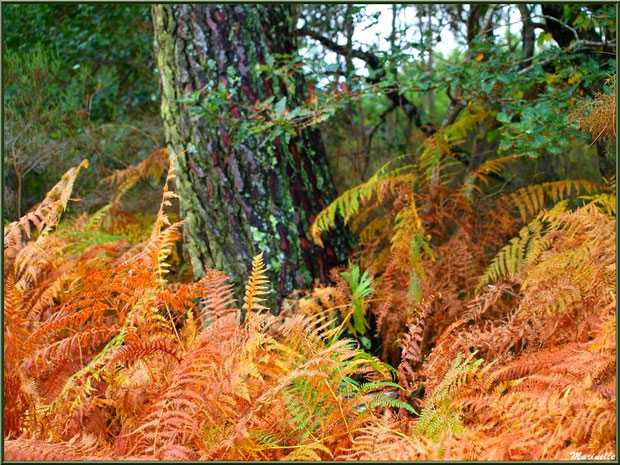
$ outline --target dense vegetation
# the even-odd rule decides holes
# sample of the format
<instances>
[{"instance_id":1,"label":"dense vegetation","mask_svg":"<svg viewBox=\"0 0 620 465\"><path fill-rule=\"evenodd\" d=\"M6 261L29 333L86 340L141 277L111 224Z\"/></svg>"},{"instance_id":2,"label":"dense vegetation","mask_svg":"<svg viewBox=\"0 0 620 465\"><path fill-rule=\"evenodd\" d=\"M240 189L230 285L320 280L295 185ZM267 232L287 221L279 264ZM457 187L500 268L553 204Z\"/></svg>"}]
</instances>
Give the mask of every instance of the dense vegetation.
<instances>
[{"instance_id":1,"label":"dense vegetation","mask_svg":"<svg viewBox=\"0 0 620 465\"><path fill-rule=\"evenodd\" d=\"M17 40L16 14L25 5L10 5L5 45L5 162L7 167L4 221L4 455L9 460L540 460L580 458L580 454L612 459L616 446L616 375L615 6L401 5L387 8L393 17L388 50L353 40L353 32L374 21L370 10L352 5L298 6L291 10L301 47L292 56L275 56L255 68L290 92L303 74L304 87L296 97L266 98L243 110L248 120L228 116L235 104L222 85L178 100L198 121L213 118L231 129L228 155L251 139L276 148L308 128L321 131L338 195L315 216L300 237L318 251L337 230L352 240L347 264L330 268L330 276L279 298L281 265L270 249L253 256L245 282L230 282L231 270L206 267L199 276L193 269L186 209L179 209L179 174L186 151L175 154L158 121L151 96L159 98L145 47L150 28L129 28L130 15L149 25L149 8L138 6L63 6L64 16L52 20L50 5L33 6L25 17L33 29L58 35L34 46L41 34ZM446 57L435 50L439 36L449 32L465 46ZM76 49L87 50L83 64L74 69ZM516 17L521 27L517 35L504 26ZM335 63L325 63L328 49L337 54ZM124 50L118 61L110 61L115 49ZM76 185L84 201L72 198Z\"/></svg>"}]
</instances>

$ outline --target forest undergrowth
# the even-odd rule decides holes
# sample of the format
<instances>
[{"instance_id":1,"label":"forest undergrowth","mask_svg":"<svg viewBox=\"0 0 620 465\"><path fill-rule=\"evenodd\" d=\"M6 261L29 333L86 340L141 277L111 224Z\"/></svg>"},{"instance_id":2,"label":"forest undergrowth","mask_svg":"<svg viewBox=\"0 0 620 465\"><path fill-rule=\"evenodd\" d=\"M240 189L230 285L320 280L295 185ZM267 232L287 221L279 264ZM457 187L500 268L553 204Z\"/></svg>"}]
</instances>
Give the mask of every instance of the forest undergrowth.
<instances>
[{"instance_id":1,"label":"forest undergrowth","mask_svg":"<svg viewBox=\"0 0 620 465\"><path fill-rule=\"evenodd\" d=\"M346 191L318 216L311 231L317 244L340 216L360 239L347 269L332 269L332 285L297 291L278 309L265 308L263 299L270 290L262 255L255 256L242 301L236 301L232 285L223 271L209 270L198 282L182 279L177 248L184 224L166 212L175 200L173 168L168 170L161 207L153 223L122 209L123 196L142 177L156 177L166 172L165 151L158 152L137 167L115 174L116 195L98 213L63 219L75 179L87 163L69 170L38 206L4 229L4 450L6 460L539 460L570 459L571 453L598 454L615 452L616 185L566 179L525 187L491 198L485 189L490 177L520 158L513 156L491 159L465 177L456 169L452 149L488 114L472 104L458 122L429 137L418 152L393 159L365 183Z\"/></svg>"}]
</instances>

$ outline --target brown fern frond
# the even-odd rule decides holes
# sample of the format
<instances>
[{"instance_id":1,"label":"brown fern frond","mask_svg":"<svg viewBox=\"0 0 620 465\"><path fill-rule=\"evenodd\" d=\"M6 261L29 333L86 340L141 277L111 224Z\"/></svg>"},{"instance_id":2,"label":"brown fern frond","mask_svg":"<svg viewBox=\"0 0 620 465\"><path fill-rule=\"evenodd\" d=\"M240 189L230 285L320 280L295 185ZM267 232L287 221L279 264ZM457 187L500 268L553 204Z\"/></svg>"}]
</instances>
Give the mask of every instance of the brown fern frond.
<instances>
[{"instance_id":1,"label":"brown fern frond","mask_svg":"<svg viewBox=\"0 0 620 465\"><path fill-rule=\"evenodd\" d=\"M385 461L393 461L408 460L412 461L427 460L440 457L438 449L430 440L423 438L413 440L407 435L400 432L397 423L383 420L376 425L368 426L355 435L352 445L342 450L335 460Z\"/></svg>"},{"instance_id":2,"label":"brown fern frond","mask_svg":"<svg viewBox=\"0 0 620 465\"><path fill-rule=\"evenodd\" d=\"M5 364L20 360L29 353L32 347L28 344L30 320L27 317L27 309L23 304L23 292L17 288L11 275L5 277L3 292L4 300L4 324Z\"/></svg>"},{"instance_id":3,"label":"brown fern frond","mask_svg":"<svg viewBox=\"0 0 620 465\"><path fill-rule=\"evenodd\" d=\"M441 296L438 294L433 294L424 298L418 305L415 311L410 319L407 323L407 331L403 337L400 345L402 349L401 361L398 367L398 377L399 383L404 389L399 393L402 400L411 395L414 387L414 382L416 378L416 374L413 366L422 362L423 351L422 346L422 342L424 337L425 321L427 316L431 310L431 306L434 300Z\"/></svg>"},{"instance_id":4,"label":"brown fern frond","mask_svg":"<svg viewBox=\"0 0 620 465\"><path fill-rule=\"evenodd\" d=\"M169 152L168 148L162 148L152 152L149 156L136 165L128 167L122 170L117 170L111 175L101 180L101 184L109 184L119 186L123 185L127 180L146 179L156 181L160 179L166 171L169 165Z\"/></svg>"},{"instance_id":5,"label":"brown fern frond","mask_svg":"<svg viewBox=\"0 0 620 465\"><path fill-rule=\"evenodd\" d=\"M162 199L151 236L152 239L161 233L161 229L165 226L170 226L171 223L165 211L166 207L172 206L171 199L178 198L178 195L170 189L170 181L175 178L173 167L174 159L169 166L163 189ZM175 161L179 156L183 153L176 154Z\"/></svg>"},{"instance_id":6,"label":"brown fern frond","mask_svg":"<svg viewBox=\"0 0 620 465\"><path fill-rule=\"evenodd\" d=\"M575 121L580 129L589 132L596 142L601 137L609 141L616 139L616 76L614 75L607 81L613 91L610 93L596 92L592 101L585 100L574 102L575 104L569 116L569 121Z\"/></svg>"},{"instance_id":7,"label":"brown fern frond","mask_svg":"<svg viewBox=\"0 0 620 465\"><path fill-rule=\"evenodd\" d=\"M49 344L39 350L26 359L27 364L31 363L39 369L50 363L54 363L70 356L79 357L83 350L84 355L88 353L94 348L98 347L101 343L105 342L118 333L120 328L116 325L102 328L98 327L89 328L79 332L71 336Z\"/></svg>"},{"instance_id":8,"label":"brown fern frond","mask_svg":"<svg viewBox=\"0 0 620 465\"><path fill-rule=\"evenodd\" d=\"M226 314L239 311L231 306L235 303L233 286L229 278L225 273L207 268L205 276L194 285L196 295L200 298L201 308L198 318L205 323L211 319L215 319L228 315Z\"/></svg>"},{"instance_id":9,"label":"brown fern frond","mask_svg":"<svg viewBox=\"0 0 620 465\"><path fill-rule=\"evenodd\" d=\"M459 196L463 195L467 196L478 188L475 183L479 181L488 186L489 180L489 175L495 174L496 175L501 175L505 165L516 162L520 157L513 155L509 155L487 160L475 170L470 173L464 183L460 190Z\"/></svg>"},{"instance_id":10,"label":"brown fern frond","mask_svg":"<svg viewBox=\"0 0 620 465\"><path fill-rule=\"evenodd\" d=\"M28 310L27 318L31 321L40 321L43 314L56 306L57 302L61 300L65 293L67 284L75 277L67 274L49 283L41 283L40 287L33 289L29 299L25 302L25 306Z\"/></svg>"},{"instance_id":11,"label":"brown fern frond","mask_svg":"<svg viewBox=\"0 0 620 465\"><path fill-rule=\"evenodd\" d=\"M61 331L67 328L76 328L84 324L87 320L92 319L96 321L101 319L104 313L110 310L110 306L98 299L97 296L93 297L86 295L81 296L77 296L64 304L30 336L30 342L37 342L46 335Z\"/></svg>"}]
</instances>

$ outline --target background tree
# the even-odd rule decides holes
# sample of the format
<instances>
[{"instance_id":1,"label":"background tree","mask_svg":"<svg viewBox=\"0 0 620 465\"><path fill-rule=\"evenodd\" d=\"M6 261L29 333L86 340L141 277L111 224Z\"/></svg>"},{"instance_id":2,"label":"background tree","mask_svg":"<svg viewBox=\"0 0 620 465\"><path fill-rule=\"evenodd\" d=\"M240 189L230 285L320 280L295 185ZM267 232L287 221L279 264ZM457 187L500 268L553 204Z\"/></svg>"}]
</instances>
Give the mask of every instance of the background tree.
<instances>
[{"instance_id":1,"label":"background tree","mask_svg":"<svg viewBox=\"0 0 620 465\"><path fill-rule=\"evenodd\" d=\"M77 180L76 192L84 201L71 207L83 210L100 207L107 197L96 184L117 169L122 169L143 159L163 144L159 109L158 78L152 55L152 24L149 7L145 5L108 5L104 6L80 4L50 5L40 4L3 5L3 64L5 161L4 180L4 218L13 220L42 200L45 194L68 169L87 157L95 169L85 171ZM146 203L155 204L150 195L142 195Z\"/></svg>"},{"instance_id":2,"label":"background tree","mask_svg":"<svg viewBox=\"0 0 620 465\"><path fill-rule=\"evenodd\" d=\"M346 21L325 6L302 6L298 31L314 73L334 81L347 74L345 66L332 66L328 56L336 54L343 60L352 55L356 68L353 81L364 98L354 111L338 111L324 131L325 141L339 187L365 181L371 172L395 154L414 151L424 139L458 120L469 104L479 104L496 112L454 149L454 156L466 175L497 155L518 157L522 160L502 175L492 174L501 187L506 183L520 185L575 176L596 180L609 179L615 171L614 148L600 138L590 145L593 139L566 120L574 98L590 98L600 90L610 95L611 87L604 84L615 68L614 11L610 5L545 5L457 5L435 6L431 18L423 6L405 5L382 11L384 25L389 15L393 28L387 28L373 40L368 33L347 40ZM381 10L366 6L350 16L356 31L365 30L378 22ZM456 44L450 52L445 52L445 43ZM432 92L435 111L428 111ZM370 170L356 170L361 161Z\"/></svg>"},{"instance_id":3,"label":"background tree","mask_svg":"<svg viewBox=\"0 0 620 465\"><path fill-rule=\"evenodd\" d=\"M322 249L313 245L307 232L316 214L328 204L335 194L319 133L316 129L299 130L287 124L294 116L305 92L303 77L294 71L278 72L280 61L296 52L293 17L288 5L157 5L153 7L156 55L162 83L162 115L168 143L174 154L179 154L176 185L181 199L181 214L187 220L185 231L188 256L195 277L203 276L206 265L227 271L238 286L243 282L251 268L251 258L263 250L280 298L295 289L306 287L316 278L326 283L329 269L345 260L346 238L341 232L326 240L326 247ZM251 124L253 116L262 112L268 116L256 125Z\"/></svg>"},{"instance_id":4,"label":"background tree","mask_svg":"<svg viewBox=\"0 0 620 465\"><path fill-rule=\"evenodd\" d=\"M16 52L29 52L37 42L63 64L58 70L62 81L86 66L95 83L100 82L99 88L91 104L92 119L101 121L122 120L135 120L136 114L157 111L159 98L157 82L152 53L152 31L149 5L108 4L104 7L93 4L46 4L23 4L3 5L4 48Z\"/></svg>"}]
</instances>

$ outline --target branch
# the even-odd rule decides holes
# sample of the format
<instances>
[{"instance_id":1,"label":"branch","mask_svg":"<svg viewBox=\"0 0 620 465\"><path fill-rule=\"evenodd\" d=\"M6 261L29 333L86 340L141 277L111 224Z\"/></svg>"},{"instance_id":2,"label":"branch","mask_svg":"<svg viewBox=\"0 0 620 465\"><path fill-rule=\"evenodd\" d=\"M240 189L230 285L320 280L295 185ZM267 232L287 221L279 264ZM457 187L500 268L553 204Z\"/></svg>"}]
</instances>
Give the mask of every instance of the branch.
<instances>
[{"instance_id":1,"label":"branch","mask_svg":"<svg viewBox=\"0 0 620 465\"><path fill-rule=\"evenodd\" d=\"M541 17L545 19L545 24L543 29L551 34L556 43L562 47L568 47L573 40L579 40L580 38L576 30L560 19L563 17L563 9L562 5L548 4L541 5L542 13ZM596 42L601 40L600 36L591 30L583 32L583 39ZM576 16L573 14L566 20L569 23L574 20Z\"/></svg>"},{"instance_id":2,"label":"branch","mask_svg":"<svg viewBox=\"0 0 620 465\"><path fill-rule=\"evenodd\" d=\"M535 16L537 17L541 17L552 21L558 24L561 28L565 28L571 31L574 36L576 40L579 40L579 36L576 30L565 23L561 21L555 17L545 14ZM543 30L553 33L556 28L553 28L550 24L541 24Z\"/></svg>"},{"instance_id":3,"label":"branch","mask_svg":"<svg viewBox=\"0 0 620 465\"><path fill-rule=\"evenodd\" d=\"M375 84L380 82L386 73L383 68L381 59L373 53L351 48L338 44L334 41L304 26L296 30L298 35L305 35L317 41L326 48L345 57L350 56L357 58L365 62L372 71L377 71L373 77L368 78L368 81ZM426 134L429 135L434 132L432 129L422 125L420 112L414 103L409 100L405 95L399 95L398 91L394 90L385 94L391 101L393 106L401 107L411 121Z\"/></svg>"},{"instance_id":4,"label":"branch","mask_svg":"<svg viewBox=\"0 0 620 465\"><path fill-rule=\"evenodd\" d=\"M365 52L361 50L350 48L338 44L332 40L304 26L297 30L297 35L305 35L317 41L326 48L345 57L349 55L356 58L360 59L368 64L373 70L377 70L381 68L381 61L376 55L371 52Z\"/></svg>"}]
</instances>

